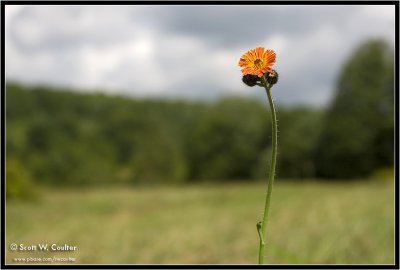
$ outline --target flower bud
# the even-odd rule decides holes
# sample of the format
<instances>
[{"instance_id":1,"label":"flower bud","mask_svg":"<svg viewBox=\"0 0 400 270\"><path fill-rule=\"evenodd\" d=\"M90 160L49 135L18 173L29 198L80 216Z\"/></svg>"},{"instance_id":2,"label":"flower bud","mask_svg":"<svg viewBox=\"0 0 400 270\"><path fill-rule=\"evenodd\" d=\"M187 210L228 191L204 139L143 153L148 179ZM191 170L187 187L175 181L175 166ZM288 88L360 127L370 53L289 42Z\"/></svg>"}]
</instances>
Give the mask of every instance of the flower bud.
<instances>
[{"instance_id":1,"label":"flower bud","mask_svg":"<svg viewBox=\"0 0 400 270\"><path fill-rule=\"evenodd\" d=\"M270 85L273 85L277 83L278 79L278 73L274 70L270 71L272 72L266 72L264 75L267 81Z\"/></svg>"},{"instance_id":2,"label":"flower bud","mask_svg":"<svg viewBox=\"0 0 400 270\"><path fill-rule=\"evenodd\" d=\"M247 85L253 87L251 86L255 86L259 79L257 75L248 74L243 76L242 81Z\"/></svg>"}]
</instances>

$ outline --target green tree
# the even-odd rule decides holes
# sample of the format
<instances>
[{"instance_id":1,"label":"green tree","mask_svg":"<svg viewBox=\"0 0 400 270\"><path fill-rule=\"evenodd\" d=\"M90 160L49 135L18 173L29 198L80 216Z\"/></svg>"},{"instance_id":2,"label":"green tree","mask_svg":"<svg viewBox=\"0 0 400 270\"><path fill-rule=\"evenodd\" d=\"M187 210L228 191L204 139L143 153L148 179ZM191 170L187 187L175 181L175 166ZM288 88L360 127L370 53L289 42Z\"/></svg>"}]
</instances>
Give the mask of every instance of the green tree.
<instances>
[{"instance_id":1,"label":"green tree","mask_svg":"<svg viewBox=\"0 0 400 270\"><path fill-rule=\"evenodd\" d=\"M38 191L33 182L31 176L27 170L21 165L17 159L13 158L8 158L6 166L6 200L14 199L29 200L38 198Z\"/></svg>"},{"instance_id":2,"label":"green tree","mask_svg":"<svg viewBox=\"0 0 400 270\"><path fill-rule=\"evenodd\" d=\"M268 123L268 115L265 111L262 104L254 101L235 98L227 98L210 107L193 130L189 139L191 155L190 154L191 174L192 178L211 180L242 179L246 179L251 178L251 173L258 160L261 151L269 143L267 139Z\"/></svg>"},{"instance_id":3,"label":"green tree","mask_svg":"<svg viewBox=\"0 0 400 270\"><path fill-rule=\"evenodd\" d=\"M367 176L377 167L388 166L393 166L394 136L393 138L394 122L394 61L393 48L381 40L370 40L357 49L344 66L337 83L337 93L327 113L322 133L320 137L315 156L318 175L323 177L344 178L351 178Z\"/></svg>"}]
</instances>

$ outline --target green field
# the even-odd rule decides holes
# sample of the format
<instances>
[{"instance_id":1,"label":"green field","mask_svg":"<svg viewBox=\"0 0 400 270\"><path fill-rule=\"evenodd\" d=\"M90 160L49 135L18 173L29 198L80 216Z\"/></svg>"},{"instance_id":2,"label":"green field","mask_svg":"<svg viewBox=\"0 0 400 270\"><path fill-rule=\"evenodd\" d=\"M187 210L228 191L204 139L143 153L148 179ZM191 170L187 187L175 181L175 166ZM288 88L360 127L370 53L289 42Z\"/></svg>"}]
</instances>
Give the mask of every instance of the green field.
<instances>
[{"instance_id":1,"label":"green field","mask_svg":"<svg viewBox=\"0 0 400 270\"><path fill-rule=\"evenodd\" d=\"M213 185L209 184L178 187L163 187L127 188L121 187L72 190L43 190L38 202L27 202L9 201L6 207L6 243L8 247L12 243L34 245L39 243L76 245L78 250L67 252L20 251L11 252L7 246L6 263L13 263L15 257L75 257L78 264L250 264L258 262L258 237L255 224L261 219L264 202L264 182ZM273 264L394 264L394 188L392 183L383 181L354 182L350 183L292 182L278 180L274 189L268 235L266 262Z\"/></svg>"}]
</instances>

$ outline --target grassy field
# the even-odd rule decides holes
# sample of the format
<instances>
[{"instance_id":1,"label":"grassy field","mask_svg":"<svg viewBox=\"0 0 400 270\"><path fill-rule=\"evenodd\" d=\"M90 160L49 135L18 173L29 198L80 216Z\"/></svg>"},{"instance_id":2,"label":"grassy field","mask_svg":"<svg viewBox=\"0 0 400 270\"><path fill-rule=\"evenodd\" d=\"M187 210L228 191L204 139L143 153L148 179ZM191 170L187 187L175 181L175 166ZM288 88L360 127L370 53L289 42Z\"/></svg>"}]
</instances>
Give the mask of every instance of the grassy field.
<instances>
[{"instance_id":1,"label":"grassy field","mask_svg":"<svg viewBox=\"0 0 400 270\"><path fill-rule=\"evenodd\" d=\"M251 264L258 261L258 237L255 224L261 219L264 202L264 182L244 184L196 185L183 187L107 188L72 190L45 190L39 202L8 202L6 209L6 242L8 246L12 243L30 245L41 243L76 245L78 250L69 252L17 251L13 252L6 248L6 263L14 263L15 257L75 257L78 264ZM278 179L273 194L267 246L266 262L274 264L394 264L394 188L392 183L383 181L343 183L287 182Z\"/></svg>"}]
</instances>

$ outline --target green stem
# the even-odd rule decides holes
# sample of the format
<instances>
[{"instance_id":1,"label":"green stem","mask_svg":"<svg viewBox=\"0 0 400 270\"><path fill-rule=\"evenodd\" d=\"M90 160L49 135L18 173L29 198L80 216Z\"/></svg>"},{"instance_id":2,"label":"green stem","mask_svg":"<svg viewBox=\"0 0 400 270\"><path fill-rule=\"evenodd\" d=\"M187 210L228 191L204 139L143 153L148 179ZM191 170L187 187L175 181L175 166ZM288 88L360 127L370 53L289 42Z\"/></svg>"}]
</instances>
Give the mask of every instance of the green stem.
<instances>
[{"instance_id":1,"label":"green stem","mask_svg":"<svg viewBox=\"0 0 400 270\"><path fill-rule=\"evenodd\" d=\"M260 238L259 257L259 264L263 264L264 262L265 247L266 239L266 229L268 221L268 216L269 212L273 186L275 174L275 170L277 153L277 121L275 108L270 91L271 90L271 86L266 80L264 76L262 76L262 83L266 90L268 98L271 111L272 129L272 153L271 164L269 174L268 187L266 196L263 220L261 224L261 228L258 229Z\"/></svg>"}]
</instances>

